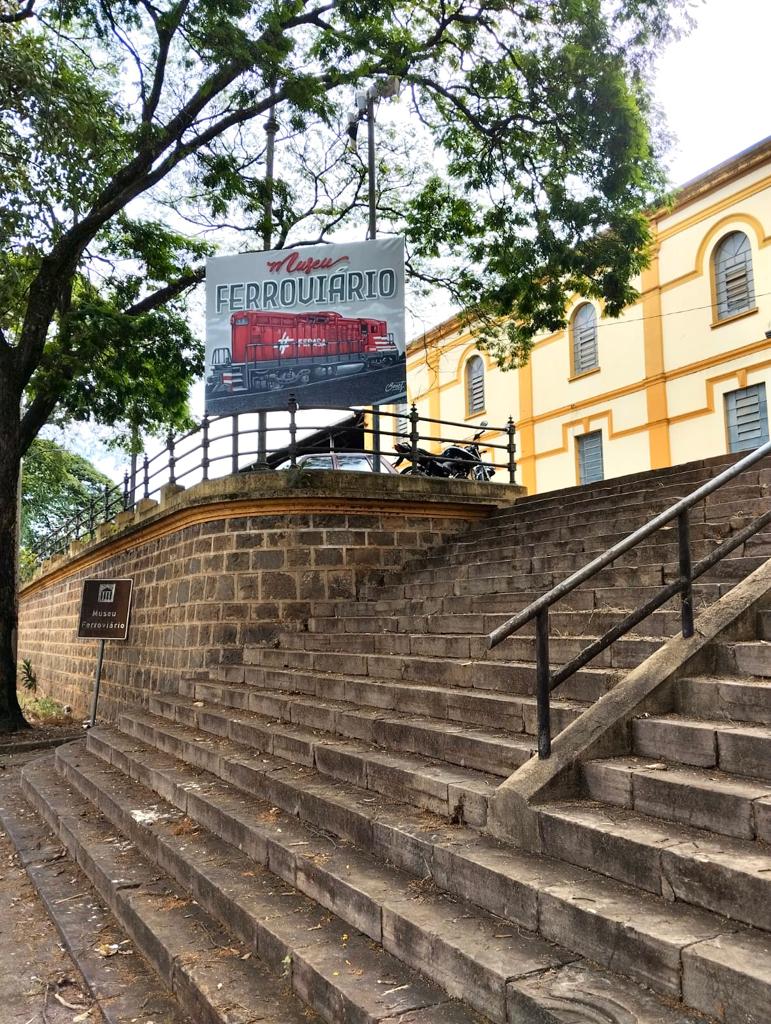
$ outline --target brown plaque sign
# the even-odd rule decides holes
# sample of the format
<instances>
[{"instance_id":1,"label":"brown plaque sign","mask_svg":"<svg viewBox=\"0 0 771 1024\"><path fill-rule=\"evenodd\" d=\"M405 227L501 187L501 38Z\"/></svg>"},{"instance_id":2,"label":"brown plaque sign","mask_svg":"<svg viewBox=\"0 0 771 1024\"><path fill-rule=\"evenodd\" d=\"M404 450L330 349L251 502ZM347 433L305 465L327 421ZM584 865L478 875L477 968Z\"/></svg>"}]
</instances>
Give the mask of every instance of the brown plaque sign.
<instances>
[{"instance_id":1,"label":"brown plaque sign","mask_svg":"<svg viewBox=\"0 0 771 1024\"><path fill-rule=\"evenodd\" d=\"M108 580L98 579L84 580L78 632L78 638L121 640L126 640L128 632L133 579Z\"/></svg>"}]
</instances>

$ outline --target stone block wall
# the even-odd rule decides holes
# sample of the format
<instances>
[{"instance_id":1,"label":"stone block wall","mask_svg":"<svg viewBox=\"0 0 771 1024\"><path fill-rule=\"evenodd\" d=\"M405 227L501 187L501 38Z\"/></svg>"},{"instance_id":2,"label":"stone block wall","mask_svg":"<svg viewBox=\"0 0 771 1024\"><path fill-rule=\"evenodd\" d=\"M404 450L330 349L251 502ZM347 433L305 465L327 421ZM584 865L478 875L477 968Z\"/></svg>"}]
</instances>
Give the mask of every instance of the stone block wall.
<instances>
[{"instance_id":1,"label":"stone block wall","mask_svg":"<svg viewBox=\"0 0 771 1024\"><path fill-rule=\"evenodd\" d=\"M298 476L294 490L283 482L280 497L269 489L276 476L213 482L172 497L166 506L147 508L121 531L84 548L76 547L71 557L54 563L20 593L19 656L30 659L40 682L41 691L73 706L79 715L87 712L96 659L97 642L75 638L83 579L133 577L134 593L129 640L106 643L100 714L109 719L127 704L146 704L148 695L182 674L204 669L210 649L264 641L278 624L303 628L315 601L354 597L363 580L375 573L386 577L420 554L516 496L517 488L484 488L465 483L448 502L447 482L425 481L416 489L411 477L383 480L375 497L365 493L371 482L360 484L365 494L341 494L340 474L315 474L310 491L306 473Z\"/></svg>"}]
</instances>

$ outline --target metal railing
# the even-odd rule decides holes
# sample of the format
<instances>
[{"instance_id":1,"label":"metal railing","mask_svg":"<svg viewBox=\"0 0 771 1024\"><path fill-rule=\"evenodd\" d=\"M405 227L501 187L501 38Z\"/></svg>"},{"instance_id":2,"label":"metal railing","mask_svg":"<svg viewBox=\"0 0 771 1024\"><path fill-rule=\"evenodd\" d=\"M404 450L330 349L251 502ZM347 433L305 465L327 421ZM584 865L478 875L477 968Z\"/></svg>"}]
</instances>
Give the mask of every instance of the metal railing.
<instances>
[{"instance_id":1,"label":"metal railing","mask_svg":"<svg viewBox=\"0 0 771 1024\"><path fill-rule=\"evenodd\" d=\"M200 425L180 436L169 434L162 449L154 454L136 456L120 484L108 486L32 549L39 561L65 550L72 541L95 537L98 527L113 521L120 512L133 510L142 500L157 498L165 486L180 486L253 469L269 471L296 467L303 454L346 453L357 449L334 444L335 423L316 425L302 421L296 397L290 395L282 424L246 426L246 421L257 419L257 414L245 413L203 418ZM406 447L401 459L415 467L422 454L421 445L466 447L472 438L447 435L445 428L472 433L476 425L421 416L414 403L407 414L378 408L376 418L370 410L328 410L332 413L350 411L362 420L350 428L371 439L370 454L375 472L380 471L380 455L396 457L386 438ZM480 446L484 454L482 463L494 471L491 482L515 483L516 467L515 427L512 418L501 428L484 425ZM462 477L470 461L459 456L441 457L449 468L445 475ZM286 443L270 446L269 439L276 435ZM384 429L383 420L390 418L390 430ZM368 416L375 422L365 425Z\"/></svg>"},{"instance_id":2,"label":"metal railing","mask_svg":"<svg viewBox=\"0 0 771 1024\"><path fill-rule=\"evenodd\" d=\"M735 533L696 564L692 564L688 513L692 507L771 453L771 442L767 442L707 482L591 561L490 633L487 639L488 648L493 648L535 618L536 681L538 752L540 758L549 758L551 750L550 692L587 664L614 642L680 592L681 598L681 626L683 638L693 636L693 582L751 537L771 522L771 508ZM556 672L551 671L549 655L549 610L555 603L673 520L677 520L679 578L664 586L651 599L628 615Z\"/></svg>"}]
</instances>

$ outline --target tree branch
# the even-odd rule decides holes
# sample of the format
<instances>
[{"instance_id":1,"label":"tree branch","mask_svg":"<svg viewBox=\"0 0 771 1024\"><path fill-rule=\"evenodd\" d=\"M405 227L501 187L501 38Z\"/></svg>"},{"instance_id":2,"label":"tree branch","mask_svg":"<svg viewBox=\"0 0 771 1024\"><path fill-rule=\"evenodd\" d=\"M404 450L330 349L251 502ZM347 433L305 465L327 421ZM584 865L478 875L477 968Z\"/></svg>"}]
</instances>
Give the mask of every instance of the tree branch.
<instances>
[{"instance_id":1,"label":"tree branch","mask_svg":"<svg viewBox=\"0 0 771 1024\"><path fill-rule=\"evenodd\" d=\"M201 266L186 271L177 279L138 301L123 311L126 315L137 316L154 310L180 295L185 291L203 281L206 273L205 266Z\"/></svg>"},{"instance_id":2,"label":"tree branch","mask_svg":"<svg viewBox=\"0 0 771 1024\"><path fill-rule=\"evenodd\" d=\"M34 13L34 8L35 0L27 0L27 3L17 11L12 13L0 13L0 24L6 24L17 23L31 17Z\"/></svg>"}]
</instances>

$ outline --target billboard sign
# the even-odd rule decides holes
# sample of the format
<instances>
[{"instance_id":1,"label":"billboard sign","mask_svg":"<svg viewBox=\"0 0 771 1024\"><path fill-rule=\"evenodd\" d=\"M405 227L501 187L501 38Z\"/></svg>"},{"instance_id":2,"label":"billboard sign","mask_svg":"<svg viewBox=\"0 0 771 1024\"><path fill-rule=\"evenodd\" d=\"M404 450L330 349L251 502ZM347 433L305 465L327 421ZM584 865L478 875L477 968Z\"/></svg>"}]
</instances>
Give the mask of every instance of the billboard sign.
<instances>
[{"instance_id":1,"label":"billboard sign","mask_svg":"<svg viewBox=\"0 0 771 1024\"><path fill-rule=\"evenodd\" d=\"M211 415L285 408L292 392L302 408L340 408L406 401L404 290L404 240L388 239L329 245L318 245L209 258L206 275L206 412Z\"/></svg>"}]
</instances>

